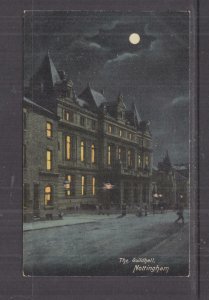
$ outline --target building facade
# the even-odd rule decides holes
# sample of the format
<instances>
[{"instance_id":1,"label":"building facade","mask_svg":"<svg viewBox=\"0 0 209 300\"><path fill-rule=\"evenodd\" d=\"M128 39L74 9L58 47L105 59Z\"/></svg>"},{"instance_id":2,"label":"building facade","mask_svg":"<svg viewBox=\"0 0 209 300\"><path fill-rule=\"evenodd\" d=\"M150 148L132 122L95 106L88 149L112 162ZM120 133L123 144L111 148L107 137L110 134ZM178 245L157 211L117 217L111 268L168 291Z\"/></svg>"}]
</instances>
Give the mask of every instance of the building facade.
<instances>
[{"instance_id":1,"label":"building facade","mask_svg":"<svg viewBox=\"0 0 209 300\"><path fill-rule=\"evenodd\" d=\"M189 191L189 169L187 165L172 165L168 152L166 154L161 162L158 163L158 168L153 170L153 192L152 190L153 203L156 207L159 206L163 206L169 209L176 209L179 205L183 205L184 207L188 207Z\"/></svg>"},{"instance_id":2,"label":"building facade","mask_svg":"<svg viewBox=\"0 0 209 300\"><path fill-rule=\"evenodd\" d=\"M111 206L120 207L124 202L128 206L150 204L152 197L152 139L148 122L141 120L134 102L131 109L127 109L123 96L120 93L114 102L105 98L104 92L97 92L88 85L80 95L76 96L72 82L68 80L64 71L57 71L49 53L31 80L30 85L25 91L25 97L23 103L23 122L24 132L23 155L24 205L25 215L42 216L49 210L53 211L58 209L69 210L73 208L80 207L87 209L93 208L97 205L101 205L107 208Z\"/></svg>"}]
</instances>

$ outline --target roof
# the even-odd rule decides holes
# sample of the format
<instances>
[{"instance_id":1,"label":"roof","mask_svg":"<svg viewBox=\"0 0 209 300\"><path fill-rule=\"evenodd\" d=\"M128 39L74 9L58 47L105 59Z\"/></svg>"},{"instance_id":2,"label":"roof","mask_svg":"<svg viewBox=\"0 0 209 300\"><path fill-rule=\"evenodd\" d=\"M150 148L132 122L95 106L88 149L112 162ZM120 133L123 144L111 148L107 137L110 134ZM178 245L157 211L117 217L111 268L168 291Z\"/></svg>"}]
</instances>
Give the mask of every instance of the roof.
<instances>
[{"instance_id":1,"label":"roof","mask_svg":"<svg viewBox=\"0 0 209 300\"><path fill-rule=\"evenodd\" d=\"M134 120L135 118L138 124L141 122L141 119L138 112L137 108L135 104L135 102L132 103L132 108L131 109L134 115Z\"/></svg>"},{"instance_id":2,"label":"roof","mask_svg":"<svg viewBox=\"0 0 209 300\"><path fill-rule=\"evenodd\" d=\"M48 52L38 70L34 75L32 78L32 80L34 84L37 82L43 82L44 85L47 85L47 87L54 87L57 83L61 83L62 82L54 64L50 56L49 52Z\"/></svg>"},{"instance_id":3,"label":"roof","mask_svg":"<svg viewBox=\"0 0 209 300\"><path fill-rule=\"evenodd\" d=\"M49 114L52 114L54 116L56 115L51 111L43 107L35 102L34 102L31 100L25 97L24 96L23 100L26 104L27 103L32 106L38 109L39 110Z\"/></svg>"},{"instance_id":4,"label":"roof","mask_svg":"<svg viewBox=\"0 0 209 300\"><path fill-rule=\"evenodd\" d=\"M106 102L106 100L103 94L98 92L93 89L88 85L84 91L79 95L79 99L83 100L88 103L91 107L95 108L99 108L100 107L102 103Z\"/></svg>"}]
</instances>

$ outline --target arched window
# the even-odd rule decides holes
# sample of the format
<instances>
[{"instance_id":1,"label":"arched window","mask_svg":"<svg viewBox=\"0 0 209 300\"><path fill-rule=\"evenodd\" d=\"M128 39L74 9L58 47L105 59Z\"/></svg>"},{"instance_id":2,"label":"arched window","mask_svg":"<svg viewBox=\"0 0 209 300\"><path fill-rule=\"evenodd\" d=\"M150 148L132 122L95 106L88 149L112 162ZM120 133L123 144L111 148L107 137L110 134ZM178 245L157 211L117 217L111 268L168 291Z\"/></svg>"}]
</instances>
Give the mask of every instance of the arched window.
<instances>
[{"instance_id":1,"label":"arched window","mask_svg":"<svg viewBox=\"0 0 209 300\"><path fill-rule=\"evenodd\" d=\"M71 137L70 136L66 136L66 159L69 160L71 159Z\"/></svg>"},{"instance_id":2,"label":"arched window","mask_svg":"<svg viewBox=\"0 0 209 300\"><path fill-rule=\"evenodd\" d=\"M112 146L108 145L108 150L107 148L108 152L107 155L107 159L108 165L111 165L111 147Z\"/></svg>"},{"instance_id":3,"label":"arched window","mask_svg":"<svg viewBox=\"0 0 209 300\"><path fill-rule=\"evenodd\" d=\"M81 176L81 193L82 197L84 195L86 195L86 177L85 176Z\"/></svg>"},{"instance_id":4,"label":"arched window","mask_svg":"<svg viewBox=\"0 0 209 300\"><path fill-rule=\"evenodd\" d=\"M95 195L95 177L92 177L92 194Z\"/></svg>"},{"instance_id":5,"label":"arched window","mask_svg":"<svg viewBox=\"0 0 209 300\"><path fill-rule=\"evenodd\" d=\"M91 162L94 163L95 163L95 146L93 143L91 146Z\"/></svg>"},{"instance_id":6,"label":"arched window","mask_svg":"<svg viewBox=\"0 0 209 300\"><path fill-rule=\"evenodd\" d=\"M84 162L85 160L85 145L84 141L81 141L80 146L80 158L81 162Z\"/></svg>"},{"instance_id":7,"label":"arched window","mask_svg":"<svg viewBox=\"0 0 209 300\"><path fill-rule=\"evenodd\" d=\"M45 206L51 206L53 205L52 192L52 187L49 185L45 187L44 192L44 202Z\"/></svg>"}]
</instances>

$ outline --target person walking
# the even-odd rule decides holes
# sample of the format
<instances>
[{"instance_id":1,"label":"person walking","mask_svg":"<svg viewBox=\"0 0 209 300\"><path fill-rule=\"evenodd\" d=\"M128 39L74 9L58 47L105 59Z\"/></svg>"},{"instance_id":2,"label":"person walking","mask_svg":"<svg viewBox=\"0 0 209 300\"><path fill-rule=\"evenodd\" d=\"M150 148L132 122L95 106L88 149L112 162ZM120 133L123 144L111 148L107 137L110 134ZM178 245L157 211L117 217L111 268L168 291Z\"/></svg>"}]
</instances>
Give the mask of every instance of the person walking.
<instances>
[{"instance_id":1,"label":"person walking","mask_svg":"<svg viewBox=\"0 0 209 300\"><path fill-rule=\"evenodd\" d=\"M184 210L183 205L180 205L177 211L178 218L176 219L174 223L178 223L181 219L183 225L184 223Z\"/></svg>"}]
</instances>

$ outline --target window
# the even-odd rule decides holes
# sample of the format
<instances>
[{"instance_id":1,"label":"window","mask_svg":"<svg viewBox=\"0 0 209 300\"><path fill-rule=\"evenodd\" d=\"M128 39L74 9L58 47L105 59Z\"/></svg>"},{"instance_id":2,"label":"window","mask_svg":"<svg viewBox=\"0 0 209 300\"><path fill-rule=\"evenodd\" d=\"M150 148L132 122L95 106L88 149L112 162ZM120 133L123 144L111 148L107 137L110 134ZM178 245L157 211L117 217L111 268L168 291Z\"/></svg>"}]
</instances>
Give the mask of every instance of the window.
<instances>
[{"instance_id":1,"label":"window","mask_svg":"<svg viewBox=\"0 0 209 300\"><path fill-rule=\"evenodd\" d=\"M64 119L67 121L73 122L74 120L74 115L73 111L66 111L65 109L64 114Z\"/></svg>"},{"instance_id":2,"label":"window","mask_svg":"<svg viewBox=\"0 0 209 300\"><path fill-rule=\"evenodd\" d=\"M131 141L132 137L132 133L129 133L129 138Z\"/></svg>"},{"instance_id":3,"label":"window","mask_svg":"<svg viewBox=\"0 0 209 300\"><path fill-rule=\"evenodd\" d=\"M66 148L66 159L69 160L71 159L71 137L70 136L66 136L66 142L65 140Z\"/></svg>"},{"instance_id":4,"label":"window","mask_svg":"<svg viewBox=\"0 0 209 300\"><path fill-rule=\"evenodd\" d=\"M44 192L44 202L45 206L51 206L53 205L52 196L52 187L50 186L46 186Z\"/></svg>"},{"instance_id":5,"label":"window","mask_svg":"<svg viewBox=\"0 0 209 300\"><path fill-rule=\"evenodd\" d=\"M91 129L94 130L96 129L96 121L95 120L91 120Z\"/></svg>"},{"instance_id":6,"label":"window","mask_svg":"<svg viewBox=\"0 0 209 300\"><path fill-rule=\"evenodd\" d=\"M92 177L92 195L95 195L95 177Z\"/></svg>"},{"instance_id":7,"label":"window","mask_svg":"<svg viewBox=\"0 0 209 300\"><path fill-rule=\"evenodd\" d=\"M46 125L46 134L48 138L51 138L52 136L52 123L51 122L47 122Z\"/></svg>"},{"instance_id":8,"label":"window","mask_svg":"<svg viewBox=\"0 0 209 300\"><path fill-rule=\"evenodd\" d=\"M121 148L119 146L118 151L118 159L121 160Z\"/></svg>"},{"instance_id":9,"label":"window","mask_svg":"<svg viewBox=\"0 0 209 300\"><path fill-rule=\"evenodd\" d=\"M111 165L111 147L112 146L108 145L108 149L107 158L108 165Z\"/></svg>"},{"instance_id":10,"label":"window","mask_svg":"<svg viewBox=\"0 0 209 300\"><path fill-rule=\"evenodd\" d=\"M148 167L149 165L149 156L147 154L145 157L145 166Z\"/></svg>"},{"instance_id":11,"label":"window","mask_svg":"<svg viewBox=\"0 0 209 300\"><path fill-rule=\"evenodd\" d=\"M70 196L74 195L74 177L71 175L66 175L65 178L65 194L66 196Z\"/></svg>"},{"instance_id":12,"label":"window","mask_svg":"<svg viewBox=\"0 0 209 300\"><path fill-rule=\"evenodd\" d=\"M47 170L51 170L52 168L52 151L51 150L47 150L47 159L46 168Z\"/></svg>"},{"instance_id":13,"label":"window","mask_svg":"<svg viewBox=\"0 0 209 300\"><path fill-rule=\"evenodd\" d=\"M85 176L81 176L81 193L82 197L84 195L86 195L86 177Z\"/></svg>"},{"instance_id":14,"label":"window","mask_svg":"<svg viewBox=\"0 0 209 300\"><path fill-rule=\"evenodd\" d=\"M132 150L128 150L127 156L129 157L127 157L128 161L128 167L133 167L134 165L134 152Z\"/></svg>"},{"instance_id":15,"label":"window","mask_svg":"<svg viewBox=\"0 0 209 300\"><path fill-rule=\"evenodd\" d=\"M91 146L91 163L95 163L95 146L93 143Z\"/></svg>"},{"instance_id":16,"label":"window","mask_svg":"<svg viewBox=\"0 0 209 300\"><path fill-rule=\"evenodd\" d=\"M122 130L120 128L119 132L119 136L122 137Z\"/></svg>"},{"instance_id":17,"label":"window","mask_svg":"<svg viewBox=\"0 0 209 300\"><path fill-rule=\"evenodd\" d=\"M138 154L138 167L141 167L141 156L142 155Z\"/></svg>"},{"instance_id":18,"label":"window","mask_svg":"<svg viewBox=\"0 0 209 300\"><path fill-rule=\"evenodd\" d=\"M80 158L81 162L84 162L85 160L85 145L84 141L81 141L80 146Z\"/></svg>"},{"instance_id":19,"label":"window","mask_svg":"<svg viewBox=\"0 0 209 300\"><path fill-rule=\"evenodd\" d=\"M80 116L80 124L81 126L85 126L85 118L82 116Z\"/></svg>"},{"instance_id":20,"label":"window","mask_svg":"<svg viewBox=\"0 0 209 300\"><path fill-rule=\"evenodd\" d=\"M108 133L112 133L113 130L112 125L108 125Z\"/></svg>"},{"instance_id":21,"label":"window","mask_svg":"<svg viewBox=\"0 0 209 300\"><path fill-rule=\"evenodd\" d=\"M65 111L64 115L64 119L67 121L69 121L70 118L69 113L70 112Z\"/></svg>"}]
</instances>

